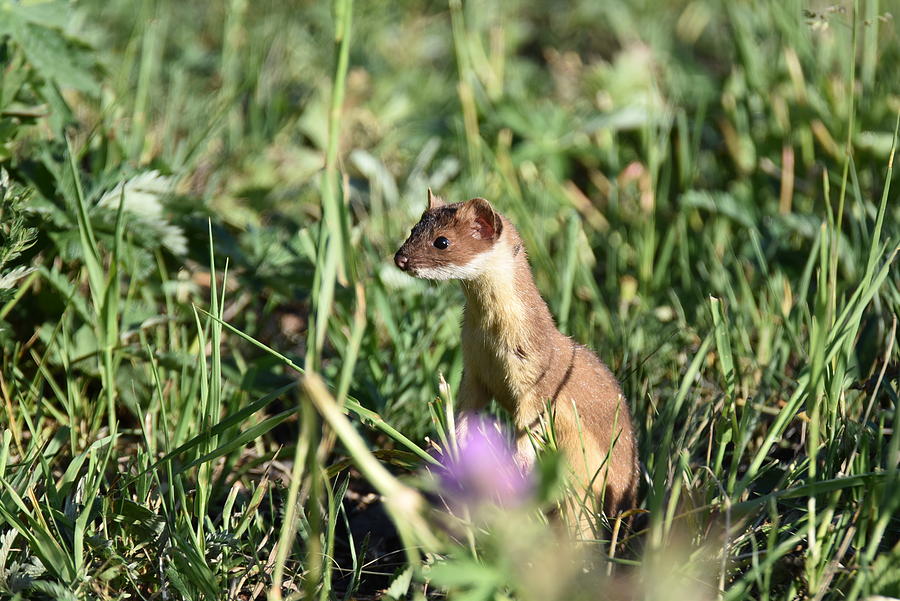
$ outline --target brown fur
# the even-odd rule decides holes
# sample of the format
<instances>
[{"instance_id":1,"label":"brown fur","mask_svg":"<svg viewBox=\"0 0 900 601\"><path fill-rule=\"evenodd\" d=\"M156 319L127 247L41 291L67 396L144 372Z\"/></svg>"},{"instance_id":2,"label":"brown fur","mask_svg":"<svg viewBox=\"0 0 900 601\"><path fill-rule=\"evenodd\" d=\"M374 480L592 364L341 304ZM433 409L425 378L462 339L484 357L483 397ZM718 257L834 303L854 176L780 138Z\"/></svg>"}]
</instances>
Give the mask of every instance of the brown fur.
<instances>
[{"instance_id":1,"label":"brown fur","mask_svg":"<svg viewBox=\"0 0 900 601\"><path fill-rule=\"evenodd\" d=\"M483 410L493 398L511 414L517 430L518 461L528 466L535 458L529 435L545 419L548 402L553 413L556 442L571 467L576 487L602 497L607 516L634 506L637 477L635 438L628 406L613 373L588 349L559 332L544 300L535 285L521 238L513 225L482 198L446 206L429 193L429 207L395 257L397 265L415 275L437 279L461 279L466 301L462 332L464 370L457 401L461 412L458 433L464 438L467 426L465 412ZM434 239L444 235L451 243L443 250L434 247Z\"/></svg>"}]
</instances>

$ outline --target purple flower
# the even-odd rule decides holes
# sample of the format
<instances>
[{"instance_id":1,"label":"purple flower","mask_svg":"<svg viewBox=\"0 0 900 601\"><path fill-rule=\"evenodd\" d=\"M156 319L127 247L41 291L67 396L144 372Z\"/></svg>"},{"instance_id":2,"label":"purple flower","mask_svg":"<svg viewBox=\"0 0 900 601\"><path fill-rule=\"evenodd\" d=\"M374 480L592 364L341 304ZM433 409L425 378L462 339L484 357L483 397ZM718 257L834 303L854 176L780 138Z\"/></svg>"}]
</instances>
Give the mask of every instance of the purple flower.
<instances>
[{"instance_id":1,"label":"purple flower","mask_svg":"<svg viewBox=\"0 0 900 601\"><path fill-rule=\"evenodd\" d=\"M475 414L463 416L466 424L465 431L458 439L459 452L456 457L449 457L440 473L440 483L446 499L454 509L463 506L475 508L488 504L510 507L519 505L530 498L533 486L531 475L524 473L516 461L514 448L499 424L495 420Z\"/></svg>"}]
</instances>

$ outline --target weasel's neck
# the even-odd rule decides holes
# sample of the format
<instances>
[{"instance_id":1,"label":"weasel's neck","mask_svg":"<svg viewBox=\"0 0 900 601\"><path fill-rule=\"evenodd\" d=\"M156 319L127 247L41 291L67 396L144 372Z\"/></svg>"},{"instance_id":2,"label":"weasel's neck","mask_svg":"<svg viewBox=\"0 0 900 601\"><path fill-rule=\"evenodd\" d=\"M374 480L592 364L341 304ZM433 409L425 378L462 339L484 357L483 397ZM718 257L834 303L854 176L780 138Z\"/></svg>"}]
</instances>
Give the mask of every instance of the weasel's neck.
<instances>
[{"instance_id":1,"label":"weasel's neck","mask_svg":"<svg viewBox=\"0 0 900 601\"><path fill-rule=\"evenodd\" d=\"M486 263L487 268L482 275L470 280L462 280L462 286L467 300L466 307L465 326L478 328L493 341L517 352L537 349L559 335L551 315L536 286L524 251L519 240L496 248Z\"/></svg>"}]
</instances>

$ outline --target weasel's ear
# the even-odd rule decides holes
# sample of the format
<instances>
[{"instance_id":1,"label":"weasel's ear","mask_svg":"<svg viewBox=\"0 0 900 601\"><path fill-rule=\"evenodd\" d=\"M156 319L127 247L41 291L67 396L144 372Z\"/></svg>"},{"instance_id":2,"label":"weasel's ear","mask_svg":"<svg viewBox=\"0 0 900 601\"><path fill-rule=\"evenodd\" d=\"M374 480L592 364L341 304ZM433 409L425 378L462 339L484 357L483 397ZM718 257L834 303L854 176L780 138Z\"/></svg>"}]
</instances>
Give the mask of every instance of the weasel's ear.
<instances>
[{"instance_id":1,"label":"weasel's ear","mask_svg":"<svg viewBox=\"0 0 900 601\"><path fill-rule=\"evenodd\" d=\"M429 187L427 191L428 201L428 210L432 210L440 207L445 205L444 201L439 197L435 196Z\"/></svg>"},{"instance_id":2,"label":"weasel's ear","mask_svg":"<svg viewBox=\"0 0 900 601\"><path fill-rule=\"evenodd\" d=\"M502 220L488 201L482 198L475 198L466 202L466 207L467 211L471 216L473 227L473 236L478 239L489 240L495 240L499 238L503 228Z\"/></svg>"}]
</instances>

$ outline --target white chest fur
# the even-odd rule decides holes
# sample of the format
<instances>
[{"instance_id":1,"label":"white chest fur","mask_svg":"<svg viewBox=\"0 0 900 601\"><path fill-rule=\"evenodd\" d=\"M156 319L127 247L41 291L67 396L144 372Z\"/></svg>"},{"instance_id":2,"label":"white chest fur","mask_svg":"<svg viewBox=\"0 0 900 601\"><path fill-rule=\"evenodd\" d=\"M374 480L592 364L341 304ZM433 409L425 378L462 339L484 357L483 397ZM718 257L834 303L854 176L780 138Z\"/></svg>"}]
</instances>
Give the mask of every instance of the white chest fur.
<instances>
[{"instance_id":1,"label":"white chest fur","mask_svg":"<svg viewBox=\"0 0 900 601\"><path fill-rule=\"evenodd\" d=\"M465 369L476 375L478 380L504 408L514 414L517 407L531 400L537 370L533 362L533 343L527 329L526 308L514 293L511 281L507 282L503 278L494 280L476 295L469 292L463 325L462 341Z\"/></svg>"}]
</instances>

